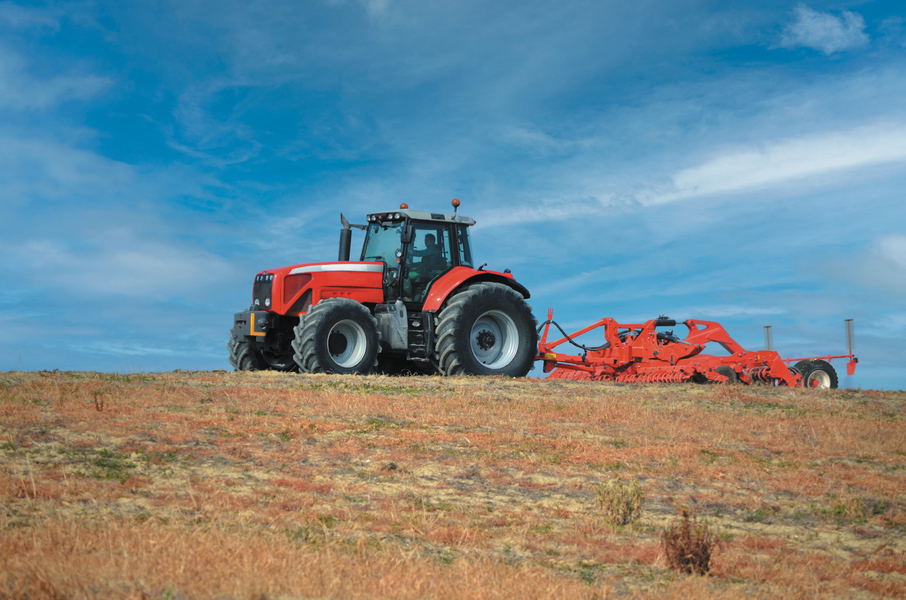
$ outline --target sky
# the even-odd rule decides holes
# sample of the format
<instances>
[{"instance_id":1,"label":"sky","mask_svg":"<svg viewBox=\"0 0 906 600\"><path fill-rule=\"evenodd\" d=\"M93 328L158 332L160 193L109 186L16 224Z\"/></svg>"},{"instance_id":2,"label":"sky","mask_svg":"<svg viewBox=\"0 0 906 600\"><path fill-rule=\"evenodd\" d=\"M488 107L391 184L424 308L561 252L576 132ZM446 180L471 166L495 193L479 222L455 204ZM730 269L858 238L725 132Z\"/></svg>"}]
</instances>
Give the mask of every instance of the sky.
<instances>
[{"instance_id":1,"label":"sky","mask_svg":"<svg viewBox=\"0 0 906 600\"><path fill-rule=\"evenodd\" d=\"M854 318L858 370L848 378L843 360L834 361L842 386L869 389L906 389L906 9L902 2L667 1L534 1L316 0L26 3L2 0L0 12L0 371L55 369L123 372L228 369L226 343L233 313L249 307L254 273L279 266L336 259L341 211L354 222L405 202L413 209L449 212L451 198L462 200L461 213L477 220L472 232L476 257L494 270L510 269L531 291L535 314L575 330L604 317L635 323L662 315L719 321L746 349L764 348L764 325L772 325L774 348L786 357L845 354L844 319Z\"/></svg>"}]
</instances>

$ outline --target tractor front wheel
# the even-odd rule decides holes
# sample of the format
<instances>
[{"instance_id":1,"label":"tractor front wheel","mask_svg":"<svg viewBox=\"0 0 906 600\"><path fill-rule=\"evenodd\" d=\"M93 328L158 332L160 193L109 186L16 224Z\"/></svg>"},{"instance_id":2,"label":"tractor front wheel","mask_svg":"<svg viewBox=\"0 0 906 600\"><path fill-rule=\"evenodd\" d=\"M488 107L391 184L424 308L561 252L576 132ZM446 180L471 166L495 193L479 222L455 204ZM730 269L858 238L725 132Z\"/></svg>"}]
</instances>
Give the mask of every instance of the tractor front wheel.
<instances>
[{"instance_id":1,"label":"tractor front wheel","mask_svg":"<svg viewBox=\"0 0 906 600\"><path fill-rule=\"evenodd\" d=\"M445 375L505 375L513 377L523 377L532 369L537 350L537 324L530 307L519 293L504 284L496 283L481 283L469 287L451 297L438 315L435 347L439 370Z\"/></svg>"},{"instance_id":2,"label":"tractor front wheel","mask_svg":"<svg viewBox=\"0 0 906 600\"><path fill-rule=\"evenodd\" d=\"M802 385L807 388L814 389L834 389L838 388L838 377L836 371L828 362L818 359L811 359L798 362L794 368L802 374Z\"/></svg>"},{"instance_id":3,"label":"tractor front wheel","mask_svg":"<svg viewBox=\"0 0 906 600\"><path fill-rule=\"evenodd\" d=\"M263 370L268 367L260 355L247 341L240 339L233 329L230 332L230 339L227 345L229 353L229 362L235 371L252 371Z\"/></svg>"},{"instance_id":4,"label":"tractor front wheel","mask_svg":"<svg viewBox=\"0 0 906 600\"><path fill-rule=\"evenodd\" d=\"M320 301L303 316L294 330L295 338L292 344L294 351L294 360L302 372L309 373L365 374L373 372L379 350L379 334L376 321L365 306L353 300L344 298L332 298Z\"/></svg>"}]
</instances>

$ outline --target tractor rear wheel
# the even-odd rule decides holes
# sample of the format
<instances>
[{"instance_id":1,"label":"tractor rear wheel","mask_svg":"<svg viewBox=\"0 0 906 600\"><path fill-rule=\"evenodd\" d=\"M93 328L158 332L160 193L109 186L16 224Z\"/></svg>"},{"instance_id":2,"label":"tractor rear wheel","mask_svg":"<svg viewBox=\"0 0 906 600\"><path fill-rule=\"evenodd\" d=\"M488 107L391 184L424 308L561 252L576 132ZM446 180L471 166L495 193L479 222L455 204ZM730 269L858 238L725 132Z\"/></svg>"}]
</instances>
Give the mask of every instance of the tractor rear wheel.
<instances>
[{"instance_id":1,"label":"tractor rear wheel","mask_svg":"<svg viewBox=\"0 0 906 600\"><path fill-rule=\"evenodd\" d=\"M838 377L835 370L828 362L818 359L813 359L798 362L795 367L802 375L802 385L807 388L814 389L834 389L838 388Z\"/></svg>"},{"instance_id":2,"label":"tractor rear wheel","mask_svg":"<svg viewBox=\"0 0 906 600\"><path fill-rule=\"evenodd\" d=\"M256 349L252 348L249 342L241 339L232 329L230 332L230 339L227 345L229 353L229 362L235 371L254 371L266 369L267 365Z\"/></svg>"},{"instance_id":3,"label":"tractor rear wheel","mask_svg":"<svg viewBox=\"0 0 906 600\"><path fill-rule=\"evenodd\" d=\"M523 377L532 369L537 350L537 322L522 295L504 284L490 282L473 285L450 297L438 315L435 348L439 369L443 375L506 375L512 377Z\"/></svg>"},{"instance_id":4,"label":"tractor rear wheel","mask_svg":"<svg viewBox=\"0 0 906 600\"><path fill-rule=\"evenodd\" d=\"M379 350L379 334L376 321L366 307L354 300L343 298L333 298L320 301L300 318L300 323L294 328L295 338L292 344L294 351L294 359L300 370L307 373L370 374L375 367Z\"/></svg>"}]
</instances>

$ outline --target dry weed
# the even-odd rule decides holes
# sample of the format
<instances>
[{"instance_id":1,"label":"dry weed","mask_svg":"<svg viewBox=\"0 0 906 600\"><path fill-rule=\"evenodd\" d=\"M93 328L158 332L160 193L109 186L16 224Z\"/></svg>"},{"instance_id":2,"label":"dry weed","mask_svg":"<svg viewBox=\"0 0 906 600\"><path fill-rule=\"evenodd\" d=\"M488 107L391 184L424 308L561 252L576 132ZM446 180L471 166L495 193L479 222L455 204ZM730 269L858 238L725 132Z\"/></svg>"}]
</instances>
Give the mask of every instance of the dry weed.
<instances>
[{"instance_id":1,"label":"dry weed","mask_svg":"<svg viewBox=\"0 0 906 600\"><path fill-rule=\"evenodd\" d=\"M681 520L675 522L661 533L663 551L669 568L688 574L704 575L709 572L712 555L719 545L719 537L704 524L699 524L695 515L691 519L688 511L683 508Z\"/></svg>"},{"instance_id":2,"label":"dry weed","mask_svg":"<svg viewBox=\"0 0 906 600\"><path fill-rule=\"evenodd\" d=\"M634 479L626 481L618 477L612 477L599 485L595 491L595 498L599 508L607 522L612 525L619 526L627 525L636 522L641 514L641 505L645 496L640 483Z\"/></svg>"}]
</instances>

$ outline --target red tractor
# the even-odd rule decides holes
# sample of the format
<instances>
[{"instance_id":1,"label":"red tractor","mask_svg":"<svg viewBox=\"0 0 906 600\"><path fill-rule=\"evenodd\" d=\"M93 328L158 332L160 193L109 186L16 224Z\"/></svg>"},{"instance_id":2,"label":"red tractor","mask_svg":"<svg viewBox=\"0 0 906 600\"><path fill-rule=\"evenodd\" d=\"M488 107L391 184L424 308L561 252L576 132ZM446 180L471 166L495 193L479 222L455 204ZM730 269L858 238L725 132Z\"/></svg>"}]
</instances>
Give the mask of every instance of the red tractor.
<instances>
[{"instance_id":1,"label":"red tractor","mask_svg":"<svg viewBox=\"0 0 906 600\"><path fill-rule=\"evenodd\" d=\"M339 261L295 265L264 271L255 276L252 307L235 315L228 346L230 364L237 370L273 370L312 373L368 374L377 369L383 372L439 372L445 375L490 375L525 376L532 368L537 352L537 322L528 303L529 290L517 283L508 269L498 272L476 268L469 239L469 228L475 220L457 215L459 200L453 200L454 215L409 210L404 203L398 210L369 214L366 225L352 225L342 216ZM351 228L366 231L360 261L350 261Z\"/></svg>"}]
</instances>

